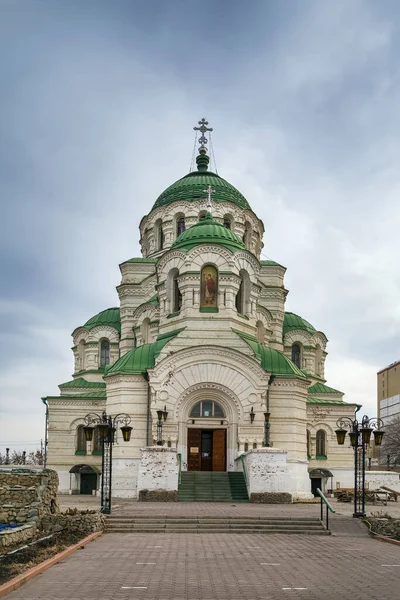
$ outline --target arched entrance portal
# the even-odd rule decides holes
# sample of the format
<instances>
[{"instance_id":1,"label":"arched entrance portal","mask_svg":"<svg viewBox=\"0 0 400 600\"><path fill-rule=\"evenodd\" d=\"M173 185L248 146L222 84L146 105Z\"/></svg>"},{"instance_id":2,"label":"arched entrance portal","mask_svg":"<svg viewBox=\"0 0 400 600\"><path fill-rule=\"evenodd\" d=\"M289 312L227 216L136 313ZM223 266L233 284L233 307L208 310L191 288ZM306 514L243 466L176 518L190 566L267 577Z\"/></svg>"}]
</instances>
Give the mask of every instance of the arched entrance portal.
<instances>
[{"instance_id":1,"label":"arched entrance portal","mask_svg":"<svg viewBox=\"0 0 400 600\"><path fill-rule=\"evenodd\" d=\"M187 442L188 454L187 466L189 471L226 471L227 456L226 439L227 422L225 413L222 407L218 402L211 400L201 400L194 405L190 412L189 417L192 426L188 425L188 440Z\"/></svg>"},{"instance_id":2,"label":"arched entrance portal","mask_svg":"<svg viewBox=\"0 0 400 600\"><path fill-rule=\"evenodd\" d=\"M70 468L70 476L71 478L70 489L81 494L92 495L98 488L99 477L100 471L96 467L85 464L80 464ZM74 475L75 481L71 481Z\"/></svg>"}]
</instances>

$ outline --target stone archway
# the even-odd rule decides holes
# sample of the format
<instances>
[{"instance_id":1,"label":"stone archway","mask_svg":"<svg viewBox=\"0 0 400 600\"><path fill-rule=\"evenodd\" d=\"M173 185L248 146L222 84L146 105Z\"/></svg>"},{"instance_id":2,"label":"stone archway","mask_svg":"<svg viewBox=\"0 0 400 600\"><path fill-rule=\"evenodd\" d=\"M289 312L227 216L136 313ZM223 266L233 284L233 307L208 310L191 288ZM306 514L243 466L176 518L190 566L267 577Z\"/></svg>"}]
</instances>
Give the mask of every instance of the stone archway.
<instances>
[{"instance_id":1,"label":"stone archway","mask_svg":"<svg viewBox=\"0 0 400 600\"><path fill-rule=\"evenodd\" d=\"M182 454L183 464L183 470L195 470L228 471L234 469L234 463L237 453L237 438L239 403L232 391L219 384L209 384L205 383L193 386L183 393L176 404L176 416L179 430L178 437L179 441L178 450ZM203 409L198 416L193 414L193 409L200 403L220 407L223 414L213 409L209 415Z\"/></svg>"}]
</instances>

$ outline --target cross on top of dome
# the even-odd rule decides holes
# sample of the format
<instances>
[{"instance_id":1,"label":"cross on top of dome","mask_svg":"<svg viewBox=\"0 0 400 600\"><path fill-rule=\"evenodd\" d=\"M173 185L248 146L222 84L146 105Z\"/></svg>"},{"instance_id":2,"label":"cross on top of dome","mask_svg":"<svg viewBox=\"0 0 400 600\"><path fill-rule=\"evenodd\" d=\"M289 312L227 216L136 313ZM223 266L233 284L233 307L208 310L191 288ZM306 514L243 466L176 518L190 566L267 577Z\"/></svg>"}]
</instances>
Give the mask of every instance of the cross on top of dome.
<instances>
[{"instance_id":1,"label":"cross on top of dome","mask_svg":"<svg viewBox=\"0 0 400 600\"><path fill-rule=\"evenodd\" d=\"M207 127L209 123L203 117L198 123L200 127L194 127L195 132L196 131L200 131L201 135L199 139L200 146L198 151L202 154L206 152L207 150L205 146L206 143L207 145L208 140L204 135L207 131L212 132L214 128L209 128Z\"/></svg>"}]
</instances>

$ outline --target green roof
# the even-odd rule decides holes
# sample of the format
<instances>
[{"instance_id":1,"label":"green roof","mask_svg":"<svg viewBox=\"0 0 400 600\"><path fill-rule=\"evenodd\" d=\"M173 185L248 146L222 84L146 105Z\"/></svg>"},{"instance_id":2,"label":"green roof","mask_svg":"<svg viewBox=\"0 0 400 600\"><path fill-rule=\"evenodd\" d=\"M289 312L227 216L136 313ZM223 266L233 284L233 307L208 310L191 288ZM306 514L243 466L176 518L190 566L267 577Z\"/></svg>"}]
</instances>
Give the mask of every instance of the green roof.
<instances>
[{"instance_id":1,"label":"green roof","mask_svg":"<svg viewBox=\"0 0 400 600\"><path fill-rule=\"evenodd\" d=\"M285 312L284 316L283 331L283 336L289 331L299 329L304 330L311 334L317 333L316 332L315 328L307 321L301 317L293 313L289 312Z\"/></svg>"},{"instance_id":2,"label":"green roof","mask_svg":"<svg viewBox=\"0 0 400 600\"><path fill-rule=\"evenodd\" d=\"M322 393L323 394L327 393L332 394L342 394L344 393L336 389L330 387L322 383L317 383L313 385L308 390L310 394L318 394Z\"/></svg>"},{"instance_id":3,"label":"green roof","mask_svg":"<svg viewBox=\"0 0 400 600\"><path fill-rule=\"evenodd\" d=\"M221 245L233 252L240 250L246 249L244 244L240 237L221 223L215 221L210 213L207 213L205 218L186 230L176 239L170 248L188 250L200 244L216 244Z\"/></svg>"},{"instance_id":4,"label":"green roof","mask_svg":"<svg viewBox=\"0 0 400 600\"><path fill-rule=\"evenodd\" d=\"M318 398L308 397L307 402L307 404L317 405L333 405L362 406L355 403L350 403L338 400L339 399L334 399L330 400Z\"/></svg>"},{"instance_id":5,"label":"green roof","mask_svg":"<svg viewBox=\"0 0 400 600\"><path fill-rule=\"evenodd\" d=\"M278 376L291 377L300 377L305 380L304 375L292 361L280 352L272 348L263 346L260 344L254 336L247 334L235 329L233 329L250 347L258 359L260 360L262 368L267 372L271 373Z\"/></svg>"},{"instance_id":6,"label":"green roof","mask_svg":"<svg viewBox=\"0 0 400 600\"><path fill-rule=\"evenodd\" d=\"M263 266L278 266L283 268L286 269L284 266L272 260L260 260L260 265Z\"/></svg>"},{"instance_id":7,"label":"green roof","mask_svg":"<svg viewBox=\"0 0 400 600\"><path fill-rule=\"evenodd\" d=\"M120 309L117 307L113 307L105 310L90 318L84 325L84 327L90 330L94 328L101 325L108 325L116 329L120 332L121 328L120 317Z\"/></svg>"},{"instance_id":8,"label":"green roof","mask_svg":"<svg viewBox=\"0 0 400 600\"><path fill-rule=\"evenodd\" d=\"M81 394L74 395L71 397L76 398L93 398L106 399L106 391L99 391L97 392L89 392Z\"/></svg>"},{"instance_id":9,"label":"green roof","mask_svg":"<svg viewBox=\"0 0 400 600\"><path fill-rule=\"evenodd\" d=\"M129 259L126 261L123 262L128 263L150 263L155 264L157 261L157 259L155 258L141 257L135 257L130 259Z\"/></svg>"},{"instance_id":10,"label":"green roof","mask_svg":"<svg viewBox=\"0 0 400 600\"><path fill-rule=\"evenodd\" d=\"M106 384L103 382L90 382L80 377L59 385L58 387L61 388L105 388Z\"/></svg>"},{"instance_id":11,"label":"green roof","mask_svg":"<svg viewBox=\"0 0 400 600\"><path fill-rule=\"evenodd\" d=\"M213 188L212 199L215 202L230 202L238 206L243 209L252 210L244 196L232 185L215 173L208 171L209 158L205 153L204 147L196 159L198 170L188 174L171 185L159 196L154 205L152 210L161 206L166 206L176 201L194 201L207 197L206 189L209 185Z\"/></svg>"},{"instance_id":12,"label":"green roof","mask_svg":"<svg viewBox=\"0 0 400 600\"><path fill-rule=\"evenodd\" d=\"M185 328L182 328L171 332L159 335L156 341L150 344L145 344L131 350L124 355L112 365L106 368L105 376L115 375L120 373L131 374L144 374L149 369L154 367L156 358L167 343L181 332Z\"/></svg>"}]
</instances>

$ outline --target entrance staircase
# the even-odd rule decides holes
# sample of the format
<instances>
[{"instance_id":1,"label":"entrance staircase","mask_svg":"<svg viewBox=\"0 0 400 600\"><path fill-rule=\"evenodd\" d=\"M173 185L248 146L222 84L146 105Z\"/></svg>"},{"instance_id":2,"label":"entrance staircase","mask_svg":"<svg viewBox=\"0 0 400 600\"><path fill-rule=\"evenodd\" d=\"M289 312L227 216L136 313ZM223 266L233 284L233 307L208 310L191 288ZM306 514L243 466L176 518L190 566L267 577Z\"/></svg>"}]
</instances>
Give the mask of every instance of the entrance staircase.
<instances>
[{"instance_id":1,"label":"entrance staircase","mask_svg":"<svg viewBox=\"0 0 400 600\"><path fill-rule=\"evenodd\" d=\"M181 473L181 480L178 490L178 501L183 502L249 502L244 476L242 472L223 472L189 471Z\"/></svg>"},{"instance_id":2,"label":"entrance staircase","mask_svg":"<svg viewBox=\"0 0 400 600\"><path fill-rule=\"evenodd\" d=\"M330 531L326 530L322 522L317 518L293 518L277 517L273 518L253 517L202 517L130 516L109 516L106 521L105 533L215 533L256 534L295 534L318 535L329 535Z\"/></svg>"}]
</instances>

